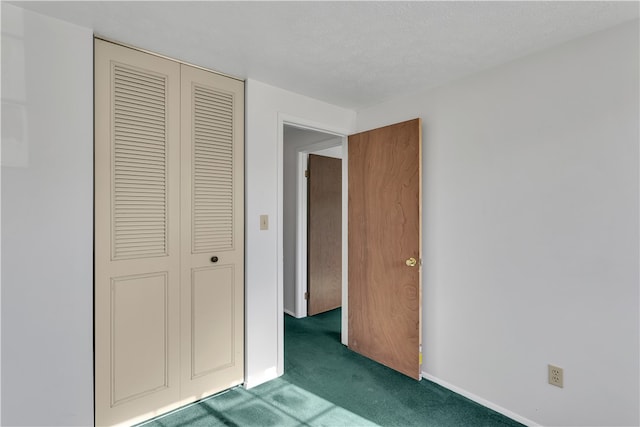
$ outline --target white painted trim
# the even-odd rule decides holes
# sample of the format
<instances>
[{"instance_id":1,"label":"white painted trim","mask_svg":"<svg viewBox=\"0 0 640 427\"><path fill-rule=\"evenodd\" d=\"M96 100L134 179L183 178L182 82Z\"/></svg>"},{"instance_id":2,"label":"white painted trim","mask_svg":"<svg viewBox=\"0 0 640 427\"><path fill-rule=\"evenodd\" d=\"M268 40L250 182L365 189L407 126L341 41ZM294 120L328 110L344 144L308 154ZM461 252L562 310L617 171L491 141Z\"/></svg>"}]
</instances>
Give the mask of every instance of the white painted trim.
<instances>
[{"instance_id":1,"label":"white painted trim","mask_svg":"<svg viewBox=\"0 0 640 427\"><path fill-rule=\"evenodd\" d=\"M295 274L296 312L296 318L302 318L307 316L307 301L304 296L307 279L307 189L305 173L308 162L308 153L298 151L297 192L296 223L297 227L296 232L296 244L295 251L296 255Z\"/></svg>"},{"instance_id":2,"label":"white painted trim","mask_svg":"<svg viewBox=\"0 0 640 427\"><path fill-rule=\"evenodd\" d=\"M2 341L0 338L0 378L2 378L2 344L1 346ZM1 299L2 292L0 291L0 331L2 331L2 321L1 323L2 315L2 297ZM1 386L0 389L0 425L2 418L2 397ZM1 219L2 207L2 197L0 197L0 236L2 235L1 233L2 229L1 225L2 223ZM1 268L1 262L2 258L1 249L4 245L0 244L0 270ZM13 17L14 11L10 11L6 14ZM2 289L2 282L1 278L2 276L0 273L0 290ZM2 154L0 149L0 166L2 163ZM0 175L0 189L2 188L1 181L2 172ZM5 69L6 71L9 67L7 65Z\"/></svg>"},{"instance_id":3,"label":"white painted trim","mask_svg":"<svg viewBox=\"0 0 640 427\"><path fill-rule=\"evenodd\" d=\"M342 237L342 289L341 332L341 343L348 347L348 137L343 137L342 148Z\"/></svg>"},{"instance_id":4,"label":"white painted trim","mask_svg":"<svg viewBox=\"0 0 640 427\"><path fill-rule=\"evenodd\" d=\"M283 155L284 139L284 128L285 124L299 128L312 130L342 137L344 142L346 137L351 131L346 128L341 128L279 112L277 116L277 130L278 134L277 145L277 192L276 235L277 242L276 246L277 260L277 333L277 376L281 376L284 372L284 308L284 287L283 280L284 272L283 249L283 203L284 191L283 187L284 175ZM343 248L346 243L343 240Z\"/></svg>"},{"instance_id":5,"label":"white painted trim","mask_svg":"<svg viewBox=\"0 0 640 427\"><path fill-rule=\"evenodd\" d=\"M277 355L276 360L277 362L276 371L278 377L284 374L284 285L283 279L284 275L284 268L283 245L284 240L283 215L284 191L283 187L284 177L284 159L283 155L284 139L284 120L278 112L277 133L278 131L277 148L277 190L276 213L276 237L277 281L276 304L277 308L276 312L277 320Z\"/></svg>"},{"instance_id":6,"label":"white painted trim","mask_svg":"<svg viewBox=\"0 0 640 427\"><path fill-rule=\"evenodd\" d=\"M501 414L527 426L539 426L541 425L533 421L511 411L461 388L447 382L439 378L422 371L422 377L443 387L467 398L481 405Z\"/></svg>"},{"instance_id":7,"label":"white painted trim","mask_svg":"<svg viewBox=\"0 0 640 427\"><path fill-rule=\"evenodd\" d=\"M289 310L285 308L284 309L284 313L285 313L293 317L294 317L298 318L295 313L290 310Z\"/></svg>"},{"instance_id":8,"label":"white painted trim","mask_svg":"<svg viewBox=\"0 0 640 427\"><path fill-rule=\"evenodd\" d=\"M245 376L245 382L243 385L245 389L250 389L272 380L277 378L282 375L277 373L277 368L271 368L262 372L258 375L254 375L249 377Z\"/></svg>"},{"instance_id":9,"label":"white painted trim","mask_svg":"<svg viewBox=\"0 0 640 427\"><path fill-rule=\"evenodd\" d=\"M283 127L285 124L302 129L305 129L333 135L337 137L344 137L353 132L345 128L338 128L318 122L283 113L278 113L278 120L279 130L283 133ZM283 145L283 140L281 137L278 142Z\"/></svg>"}]
</instances>

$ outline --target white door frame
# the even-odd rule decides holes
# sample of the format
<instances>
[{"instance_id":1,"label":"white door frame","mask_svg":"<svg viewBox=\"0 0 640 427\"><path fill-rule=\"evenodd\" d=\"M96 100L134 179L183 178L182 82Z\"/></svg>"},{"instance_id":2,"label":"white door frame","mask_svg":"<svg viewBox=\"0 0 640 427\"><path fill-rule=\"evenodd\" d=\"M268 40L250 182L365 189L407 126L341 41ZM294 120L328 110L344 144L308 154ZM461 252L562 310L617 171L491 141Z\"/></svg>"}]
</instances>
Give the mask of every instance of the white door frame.
<instances>
[{"instance_id":1,"label":"white door frame","mask_svg":"<svg viewBox=\"0 0 640 427\"><path fill-rule=\"evenodd\" d=\"M277 243L276 247L277 257L277 338L278 342L277 367L278 376L284 374L284 293L283 278L284 272L283 251L283 206L284 192L283 188L284 164L283 152L284 142L284 126L286 125L333 135L342 138L343 155L342 170L342 224L342 247L342 335L341 342L346 345L347 341L347 322L348 316L347 298L348 258L347 247L348 195L347 166L348 160L347 153L348 141L347 137L351 131L345 128L338 128L322 123L278 112L277 124L278 128L277 177L278 181L277 186ZM296 299L296 311L299 303Z\"/></svg>"}]
</instances>

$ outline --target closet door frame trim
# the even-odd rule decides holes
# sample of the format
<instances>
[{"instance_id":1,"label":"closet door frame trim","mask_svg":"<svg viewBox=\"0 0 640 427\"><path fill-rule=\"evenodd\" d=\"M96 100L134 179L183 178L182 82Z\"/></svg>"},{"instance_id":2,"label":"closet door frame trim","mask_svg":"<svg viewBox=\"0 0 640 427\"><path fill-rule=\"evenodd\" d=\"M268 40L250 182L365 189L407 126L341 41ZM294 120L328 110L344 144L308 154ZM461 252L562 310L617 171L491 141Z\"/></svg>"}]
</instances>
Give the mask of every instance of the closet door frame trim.
<instances>
[{"instance_id":1,"label":"closet door frame trim","mask_svg":"<svg viewBox=\"0 0 640 427\"><path fill-rule=\"evenodd\" d=\"M168 56L164 55L135 46L122 42L118 41L105 37L99 35L94 33L94 40L100 40L117 45L141 52L157 57L172 61L180 64L199 69L224 77L233 79L241 82L246 83L246 79L242 78L229 74L214 70L201 66L197 65Z\"/></svg>"}]
</instances>

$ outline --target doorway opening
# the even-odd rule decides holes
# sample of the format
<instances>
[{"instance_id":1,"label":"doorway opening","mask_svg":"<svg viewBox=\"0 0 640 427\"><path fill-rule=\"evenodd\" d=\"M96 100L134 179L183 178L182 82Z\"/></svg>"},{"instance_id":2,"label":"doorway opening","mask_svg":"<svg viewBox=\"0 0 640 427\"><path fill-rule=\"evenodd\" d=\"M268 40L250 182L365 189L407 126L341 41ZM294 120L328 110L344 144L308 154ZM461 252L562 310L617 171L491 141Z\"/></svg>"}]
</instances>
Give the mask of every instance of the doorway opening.
<instances>
[{"instance_id":1,"label":"doorway opening","mask_svg":"<svg viewBox=\"0 0 640 427\"><path fill-rule=\"evenodd\" d=\"M308 292L309 264L314 262L314 258L309 259L309 254L313 257L319 255L318 249L309 251L308 245L318 238L309 235L309 211L308 180L305 174L309 169L309 159L311 155L317 165L318 161L333 163L333 176L338 172L338 181L346 174L344 161L346 157L343 153L346 148L346 136L289 123L284 123L283 128L283 287L283 306L284 312L296 318L306 317L309 313L309 301L306 297L314 298ZM340 199L332 208L335 221L323 225L331 228L330 233L322 233L325 238L322 243L326 248L327 244L341 252L346 252L346 221L341 221L345 218L346 199L346 179L336 185L342 186L338 190ZM333 288L328 290L333 294L334 303L330 306L334 308L343 305L343 271L344 258L338 255L328 262L324 259L324 265L312 264L312 271L317 272L332 265ZM325 209L320 204L326 204L323 197L311 205L311 209ZM322 281L315 280L317 290L326 284ZM343 163L336 167L335 161ZM336 207L340 212L335 212Z\"/></svg>"},{"instance_id":2,"label":"doorway opening","mask_svg":"<svg viewBox=\"0 0 640 427\"><path fill-rule=\"evenodd\" d=\"M340 342L352 350L415 379L422 377L422 321L421 252L421 153L422 133L421 118L411 120L349 135L327 132L341 138L343 151L342 178L342 308L334 319L340 319ZM284 232L278 242L279 273L278 347L284 350L284 282L284 260L294 258L293 267L294 286L286 290L294 289L293 298L288 294L289 312L303 318L304 314L299 308L304 305L295 303L304 295L294 287L298 277L305 279L295 257L305 246L294 241L294 251L287 257L283 250ZM279 115L279 159L285 159L285 128L289 126L323 133L320 127L300 125ZM284 207L284 165L280 164L278 200L280 206ZM284 373L284 351L278 354L278 373ZM298 194L304 186L298 180L286 177L289 187L294 182ZM313 144L302 144L295 152L308 154ZM297 230L303 224L302 215L298 214L292 229ZM317 318L299 319L287 317L287 323L312 321ZM278 213L280 229L283 230L283 210ZM298 175L302 174L304 163L299 163ZM355 257L349 267L349 251ZM357 190L348 194L349 186ZM404 349L400 353L390 349ZM301 239L305 233L297 233ZM305 205L299 204L301 212ZM292 283L289 275L287 283Z\"/></svg>"}]
</instances>

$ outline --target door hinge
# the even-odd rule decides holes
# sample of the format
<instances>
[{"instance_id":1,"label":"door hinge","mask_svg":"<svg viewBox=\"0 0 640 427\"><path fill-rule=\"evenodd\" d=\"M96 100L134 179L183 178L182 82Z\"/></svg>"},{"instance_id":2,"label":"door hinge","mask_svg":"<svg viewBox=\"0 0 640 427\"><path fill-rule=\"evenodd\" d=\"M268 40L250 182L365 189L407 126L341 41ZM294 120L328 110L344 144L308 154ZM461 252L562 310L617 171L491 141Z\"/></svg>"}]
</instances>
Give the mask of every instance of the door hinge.
<instances>
[{"instance_id":1,"label":"door hinge","mask_svg":"<svg viewBox=\"0 0 640 427\"><path fill-rule=\"evenodd\" d=\"M305 170L304 174L306 178L309 178L309 170Z\"/></svg>"},{"instance_id":2,"label":"door hinge","mask_svg":"<svg viewBox=\"0 0 640 427\"><path fill-rule=\"evenodd\" d=\"M306 300L310 299L308 298L309 296L308 292L305 292L304 295L304 299Z\"/></svg>"}]
</instances>

